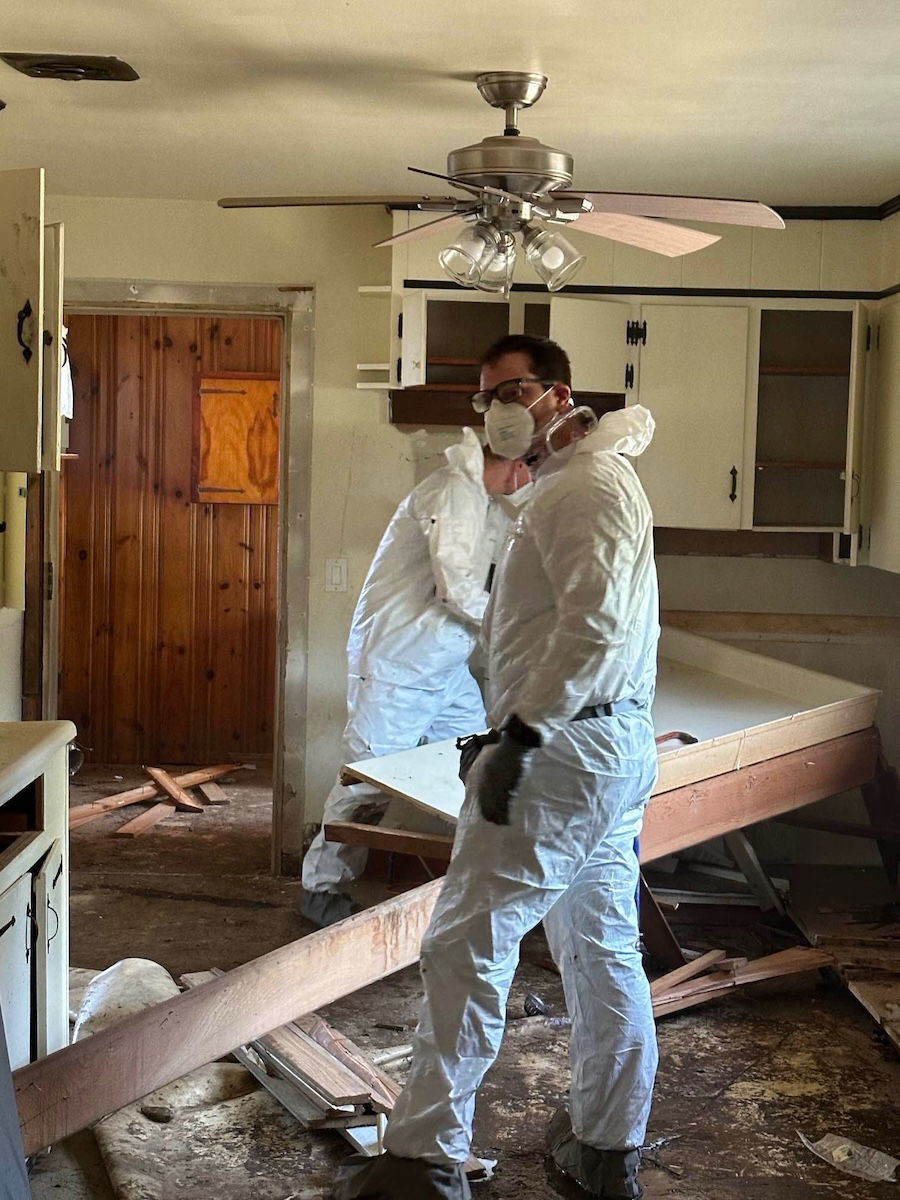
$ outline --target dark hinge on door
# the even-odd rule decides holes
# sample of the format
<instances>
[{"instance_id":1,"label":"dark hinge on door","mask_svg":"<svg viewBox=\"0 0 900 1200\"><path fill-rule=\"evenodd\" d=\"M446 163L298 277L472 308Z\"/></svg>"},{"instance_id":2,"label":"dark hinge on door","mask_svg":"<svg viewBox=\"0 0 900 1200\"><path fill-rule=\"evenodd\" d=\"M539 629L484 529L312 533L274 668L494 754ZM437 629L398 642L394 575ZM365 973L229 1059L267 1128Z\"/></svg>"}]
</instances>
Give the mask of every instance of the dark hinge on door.
<instances>
[{"instance_id":1,"label":"dark hinge on door","mask_svg":"<svg viewBox=\"0 0 900 1200\"><path fill-rule=\"evenodd\" d=\"M626 344L631 345L643 344L646 345L647 333L647 321L640 322L636 321L626 321Z\"/></svg>"},{"instance_id":2,"label":"dark hinge on door","mask_svg":"<svg viewBox=\"0 0 900 1200\"><path fill-rule=\"evenodd\" d=\"M52 561L45 563L45 596L47 601L52 601L54 596L54 565Z\"/></svg>"},{"instance_id":3,"label":"dark hinge on door","mask_svg":"<svg viewBox=\"0 0 900 1200\"><path fill-rule=\"evenodd\" d=\"M870 325L867 325L866 334L866 345L865 347L866 351L869 351L871 347L871 340L872 330Z\"/></svg>"},{"instance_id":4,"label":"dark hinge on door","mask_svg":"<svg viewBox=\"0 0 900 1200\"><path fill-rule=\"evenodd\" d=\"M398 315L397 324L397 334L398 338L401 338L403 334L403 314L401 311Z\"/></svg>"},{"instance_id":5,"label":"dark hinge on door","mask_svg":"<svg viewBox=\"0 0 900 1200\"><path fill-rule=\"evenodd\" d=\"M402 357L398 357L396 367L396 377L399 384L402 378Z\"/></svg>"},{"instance_id":6,"label":"dark hinge on door","mask_svg":"<svg viewBox=\"0 0 900 1200\"><path fill-rule=\"evenodd\" d=\"M625 380L624 385L626 390L633 388L634 382L634 365L630 363L625 366Z\"/></svg>"}]
</instances>

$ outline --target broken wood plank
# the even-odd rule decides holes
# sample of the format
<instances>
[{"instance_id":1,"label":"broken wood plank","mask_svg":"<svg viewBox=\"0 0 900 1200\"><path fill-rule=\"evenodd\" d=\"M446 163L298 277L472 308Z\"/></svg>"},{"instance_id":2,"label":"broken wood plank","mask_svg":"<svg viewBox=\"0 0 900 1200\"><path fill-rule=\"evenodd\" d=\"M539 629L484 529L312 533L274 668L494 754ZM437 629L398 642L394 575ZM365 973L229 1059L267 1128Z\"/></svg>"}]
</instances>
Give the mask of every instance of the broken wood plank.
<instances>
[{"instance_id":1,"label":"broken wood plank","mask_svg":"<svg viewBox=\"0 0 900 1200\"><path fill-rule=\"evenodd\" d=\"M314 1012L291 1023L311 1037L369 1085L373 1103L389 1112L401 1091L397 1082L376 1066L350 1038L336 1030Z\"/></svg>"},{"instance_id":2,"label":"broken wood plank","mask_svg":"<svg viewBox=\"0 0 900 1200\"><path fill-rule=\"evenodd\" d=\"M291 1078L297 1076L310 1083L331 1107L366 1103L370 1098L370 1090L362 1080L301 1030L293 1027L288 1023L258 1039L256 1043L278 1066L279 1070L289 1069Z\"/></svg>"},{"instance_id":3,"label":"broken wood plank","mask_svg":"<svg viewBox=\"0 0 900 1200\"><path fill-rule=\"evenodd\" d=\"M708 967L725 959L726 951L719 949L714 949L694 959L686 962L651 982L650 989L652 998L670 989L676 985L688 980L705 971Z\"/></svg>"},{"instance_id":4,"label":"broken wood plank","mask_svg":"<svg viewBox=\"0 0 900 1200\"><path fill-rule=\"evenodd\" d=\"M668 1002L707 992L716 993L737 987L834 965L834 956L828 952L808 947L795 947L750 961L746 965L729 972L711 972L706 975L685 982L658 996L661 1001Z\"/></svg>"},{"instance_id":5,"label":"broken wood plank","mask_svg":"<svg viewBox=\"0 0 900 1200\"><path fill-rule=\"evenodd\" d=\"M896 1047L900 1050L900 979L895 978L891 980L851 980L848 985L850 991L884 1030L888 1037Z\"/></svg>"},{"instance_id":6,"label":"broken wood plank","mask_svg":"<svg viewBox=\"0 0 900 1200\"><path fill-rule=\"evenodd\" d=\"M275 950L201 986L145 1009L17 1071L14 1078L26 1156L94 1123L100 1117L265 1034L271 1028L330 1003L417 961L423 936L443 882L438 879Z\"/></svg>"},{"instance_id":7,"label":"broken wood plank","mask_svg":"<svg viewBox=\"0 0 900 1200\"><path fill-rule=\"evenodd\" d=\"M200 783L198 786L207 803L213 805L228 805L230 802L224 791L219 784L213 781Z\"/></svg>"},{"instance_id":8,"label":"broken wood plank","mask_svg":"<svg viewBox=\"0 0 900 1200\"><path fill-rule=\"evenodd\" d=\"M418 833L353 822L332 822L324 825L325 840L357 846L449 862L454 841L451 837Z\"/></svg>"},{"instance_id":9,"label":"broken wood plank","mask_svg":"<svg viewBox=\"0 0 900 1200\"><path fill-rule=\"evenodd\" d=\"M200 812L204 811L204 804L195 798L167 772L161 768L145 766L144 770L151 777L161 790L169 796L177 809L183 811Z\"/></svg>"},{"instance_id":10,"label":"broken wood plank","mask_svg":"<svg viewBox=\"0 0 900 1200\"><path fill-rule=\"evenodd\" d=\"M160 788L154 783L149 783L103 798L88 804L73 806L69 811L69 823L71 829L102 816L111 811L159 796ZM244 769L242 764L222 764L220 765L196 770L175 777L176 782L183 787L191 787L212 779L217 779L234 771Z\"/></svg>"},{"instance_id":11,"label":"broken wood plank","mask_svg":"<svg viewBox=\"0 0 900 1200\"><path fill-rule=\"evenodd\" d=\"M171 802L167 801L155 804L127 822L114 831L115 836L132 837L143 835L160 821L173 814L174 806Z\"/></svg>"}]
</instances>

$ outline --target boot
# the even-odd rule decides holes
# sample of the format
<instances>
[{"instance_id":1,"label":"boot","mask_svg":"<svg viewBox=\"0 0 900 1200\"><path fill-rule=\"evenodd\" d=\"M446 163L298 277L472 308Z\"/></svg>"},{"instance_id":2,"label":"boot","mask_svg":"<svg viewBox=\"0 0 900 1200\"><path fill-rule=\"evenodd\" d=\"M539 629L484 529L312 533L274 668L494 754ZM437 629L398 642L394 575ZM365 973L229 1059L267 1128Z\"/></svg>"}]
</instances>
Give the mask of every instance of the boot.
<instances>
[{"instance_id":1,"label":"boot","mask_svg":"<svg viewBox=\"0 0 900 1200\"><path fill-rule=\"evenodd\" d=\"M471 1195L463 1164L446 1165L430 1163L421 1159L403 1159L386 1152L378 1157L350 1156L339 1169L337 1181L332 1192L332 1200L471 1200Z\"/></svg>"},{"instance_id":2,"label":"boot","mask_svg":"<svg viewBox=\"0 0 900 1200\"><path fill-rule=\"evenodd\" d=\"M319 928L325 928L360 911L360 906L353 901L350 896L342 893L326 891L316 892L303 889L301 903L301 914Z\"/></svg>"},{"instance_id":3,"label":"boot","mask_svg":"<svg viewBox=\"0 0 900 1200\"><path fill-rule=\"evenodd\" d=\"M590 1197L600 1200L639 1200L643 1193L637 1178L640 1161L640 1149L620 1150L613 1149L605 1150L595 1149L575 1139L568 1110L564 1107L557 1110L548 1128L547 1145L552 1160L556 1167L586 1191Z\"/></svg>"}]
</instances>

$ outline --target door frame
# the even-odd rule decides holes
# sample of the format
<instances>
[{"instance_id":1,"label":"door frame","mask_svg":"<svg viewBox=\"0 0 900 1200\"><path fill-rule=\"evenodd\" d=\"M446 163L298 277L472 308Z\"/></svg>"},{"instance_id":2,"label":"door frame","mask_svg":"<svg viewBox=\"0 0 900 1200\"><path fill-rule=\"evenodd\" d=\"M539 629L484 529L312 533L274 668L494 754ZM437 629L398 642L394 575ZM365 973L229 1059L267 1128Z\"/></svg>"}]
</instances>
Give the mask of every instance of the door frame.
<instances>
[{"instance_id":1,"label":"door frame","mask_svg":"<svg viewBox=\"0 0 900 1200\"><path fill-rule=\"evenodd\" d=\"M296 874L296 856L284 854L285 809L291 808L291 825L302 824L305 793L308 649L308 604L312 433L314 294L313 286L280 287L261 285L177 283L147 280L66 279L63 308L74 314L189 314L217 316L281 317L284 327L281 374L283 382L278 537L279 580L276 619L276 685L273 748L272 874ZM53 631L58 653L59 625ZM59 563L51 567L58 579Z\"/></svg>"}]
</instances>

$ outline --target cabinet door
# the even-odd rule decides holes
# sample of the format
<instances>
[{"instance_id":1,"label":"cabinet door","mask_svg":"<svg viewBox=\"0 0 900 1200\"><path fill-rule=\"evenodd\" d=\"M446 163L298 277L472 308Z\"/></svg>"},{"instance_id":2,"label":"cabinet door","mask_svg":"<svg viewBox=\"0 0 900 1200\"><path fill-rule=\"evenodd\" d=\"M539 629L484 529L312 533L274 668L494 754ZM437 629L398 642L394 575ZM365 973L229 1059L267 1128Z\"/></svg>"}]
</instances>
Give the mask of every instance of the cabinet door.
<instances>
[{"instance_id":1,"label":"cabinet door","mask_svg":"<svg viewBox=\"0 0 900 1200\"><path fill-rule=\"evenodd\" d=\"M35 916L35 969L37 1010L36 1051L39 1058L68 1044L68 928L66 878L64 868L63 840L56 840L35 877L34 892Z\"/></svg>"},{"instance_id":2,"label":"cabinet door","mask_svg":"<svg viewBox=\"0 0 900 1200\"><path fill-rule=\"evenodd\" d=\"M636 355L636 349L626 344L626 327L632 306L625 303L587 298L553 297L550 303L550 337L566 350L571 361L574 390L619 393L625 392L625 364Z\"/></svg>"},{"instance_id":3,"label":"cabinet door","mask_svg":"<svg viewBox=\"0 0 900 1200\"><path fill-rule=\"evenodd\" d=\"M404 292L402 314L401 361L400 383L403 388L424 385L426 376L427 302L426 293L420 290Z\"/></svg>"},{"instance_id":4,"label":"cabinet door","mask_svg":"<svg viewBox=\"0 0 900 1200\"><path fill-rule=\"evenodd\" d=\"M33 995L31 977L32 932L31 925L32 879L30 874L25 874L0 896L0 1003L11 1068L15 1070L31 1060L31 1024Z\"/></svg>"},{"instance_id":5,"label":"cabinet door","mask_svg":"<svg viewBox=\"0 0 900 1200\"><path fill-rule=\"evenodd\" d=\"M41 418L43 341L43 169L0 171L0 339L0 378L2 382L2 433L0 437L0 470L36 472L41 468L42 444L42 422Z\"/></svg>"},{"instance_id":6,"label":"cabinet door","mask_svg":"<svg viewBox=\"0 0 900 1200\"><path fill-rule=\"evenodd\" d=\"M748 344L748 309L731 306L644 305L640 317L647 322L646 342L641 349L638 397L656 419L656 432L649 448L634 462L652 505L655 525L685 528L735 529L741 526L740 481L737 474L742 466Z\"/></svg>"},{"instance_id":7,"label":"cabinet door","mask_svg":"<svg viewBox=\"0 0 900 1200\"><path fill-rule=\"evenodd\" d=\"M62 305L63 301L63 224L55 224L46 226L44 245L44 274L43 337L44 349L43 372L43 395L42 468L46 471L59 471L62 442L61 377L63 358Z\"/></svg>"},{"instance_id":8,"label":"cabinet door","mask_svg":"<svg viewBox=\"0 0 900 1200\"><path fill-rule=\"evenodd\" d=\"M848 403L847 436L847 453L844 498L843 532L851 534L858 533L860 518L860 499L863 447L863 410L867 361L867 347L870 313L864 306L857 304L854 308Z\"/></svg>"},{"instance_id":9,"label":"cabinet door","mask_svg":"<svg viewBox=\"0 0 900 1200\"><path fill-rule=\"evenodd\" d=\"M868 552L868 564L885 570L900 572L900 519L898 515L898 497L900 493L900 303L894 303L880 312L878 379L875 400L871 477L870 538Z\"/></svg>"}]
</instances>

